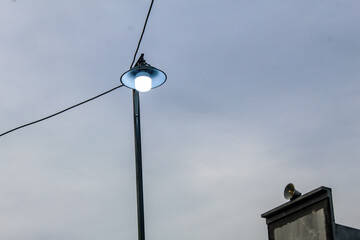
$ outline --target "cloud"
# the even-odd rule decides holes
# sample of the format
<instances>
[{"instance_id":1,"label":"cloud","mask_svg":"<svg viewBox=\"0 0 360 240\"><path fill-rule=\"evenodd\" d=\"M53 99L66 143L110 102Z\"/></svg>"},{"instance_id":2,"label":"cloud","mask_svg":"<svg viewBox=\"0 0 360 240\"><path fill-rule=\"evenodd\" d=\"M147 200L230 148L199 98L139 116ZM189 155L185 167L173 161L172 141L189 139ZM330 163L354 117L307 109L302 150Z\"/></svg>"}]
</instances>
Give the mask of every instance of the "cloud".
<instances>
[{"instance_id":1,"label":"cloud","mask_svg":"<svg viewBox=\"0 0 360 240\"><path fill-rule=\"evenodd\" d=\"M260 214L285 202L282 196L283 186L292 181L303 194L322 185L333 188L335 213L338 223L356 227L360 221L351 210L360 197L350 186L357 182L359 119L358 103L359 55L358 31L359 27L358 3L354 1L343 2L335 1L306 2L230 1L220 2L198 0L186 3L175 1L155 2L140 50L150 64L167 72L168 80L162 87L141 96L141 106L146 228L147 239L223 239L266 239L266 225ZM0 193L3 197L0 202L0 237L4 239L137 239L137 229L131 91L123 87L108 95L42 123L20 130L0 139ZM3 131L48 115L96 95L119 84L119 76L129 68L150 1L62 2L57 3L41 2L0 2L0 82L0 127Z\"/></svg>"}]
</instances>

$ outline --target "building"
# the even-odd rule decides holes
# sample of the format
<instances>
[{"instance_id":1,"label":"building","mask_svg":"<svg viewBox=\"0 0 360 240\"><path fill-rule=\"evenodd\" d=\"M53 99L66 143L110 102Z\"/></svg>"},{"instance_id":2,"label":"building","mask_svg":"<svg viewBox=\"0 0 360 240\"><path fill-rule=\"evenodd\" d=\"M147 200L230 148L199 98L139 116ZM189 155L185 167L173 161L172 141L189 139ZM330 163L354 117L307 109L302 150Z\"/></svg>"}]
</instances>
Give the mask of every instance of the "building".
<instances>
[{"instance_id":1,"label":"building","mask_svg":"<svg viewBox=\"0 0 360 240\"><path fill-rule=\"evenodd\" d=\"M331 189L326 187L320 187L306 194L302 195L293 188L293 193L297 193L298 197L294 197L288 202L267 212L262 214L261 217L265 218L268 229L268 239L271 240L360 240L360 230L341 225L335 223L332 198ZM285 190L285 194L290 183Z\"/></svg>"}]
</instances>

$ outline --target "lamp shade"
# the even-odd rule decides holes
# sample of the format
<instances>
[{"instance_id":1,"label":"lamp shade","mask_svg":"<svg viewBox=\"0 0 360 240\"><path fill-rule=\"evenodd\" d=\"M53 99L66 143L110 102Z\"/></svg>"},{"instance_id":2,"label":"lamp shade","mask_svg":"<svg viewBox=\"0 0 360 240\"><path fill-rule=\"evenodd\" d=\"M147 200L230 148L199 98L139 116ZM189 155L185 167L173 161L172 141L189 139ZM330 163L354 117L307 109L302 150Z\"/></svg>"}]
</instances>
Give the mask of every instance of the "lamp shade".
<instances>
[{"instance_id":1,"label":"lamp shade","mask_svg":"<svg viewBox=\"0 0 360 240\"><path fill-rule=\"evenodd\" d=\"M144 92L149 90L160 86L165 82L167 78L166 74L162 71L147 64L145 65L139 65L134 67L128 71L123 74L120 78L121 83L127 87L133 89ZM146 87L143 88L139 87L140 85L141 87L143 82ZM151 84L151 87L148 85Z\"/></svg>"}]
</instances>

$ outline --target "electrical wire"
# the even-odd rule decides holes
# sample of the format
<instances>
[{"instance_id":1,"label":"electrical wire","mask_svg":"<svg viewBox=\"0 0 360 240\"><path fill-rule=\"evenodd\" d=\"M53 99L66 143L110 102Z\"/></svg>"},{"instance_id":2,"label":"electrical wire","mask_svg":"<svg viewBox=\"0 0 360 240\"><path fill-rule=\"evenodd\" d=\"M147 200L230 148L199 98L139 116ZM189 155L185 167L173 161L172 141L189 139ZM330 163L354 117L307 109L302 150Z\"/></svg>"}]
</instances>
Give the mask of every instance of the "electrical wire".
<instances>
[{"instance_id":1,"label":"electrical wire","mask_svg":"<svg viewBox=\"0 0 360 240\"><path fill-rule=\"evenodd\" d=\"M118 86L113 88L96 96L79 103L65 109L53 114L38 120L28 123L10 130L0 134L0 137L10 133L17 130L34 124L45 120L60 114L69 110L91 101L102 96L111 92L125 85L120 85Z\"/></svg>"},{"instance_id":2,"label":"electrical wire","mask_svg":"<svg viewBox=\"0 0 360 240\"><path fill-rule=\"evenodd\" d=\"M133 60L130 66L130 70L132 68L136 58L141 42L145 31L149 16L150 16L150 12L151 12L154 0L152 0L149 8L148 12L143 28L140 39L139 40L136 50L134 55Z\"/></svg>"},{"instance_id":3,"label":"electrical wire","mask_svg":"<svg viewBox=\"0 0 360 240\"><path fill-rule=\"evenodd\" d=\"M0 134L0 137L5 135L22 128L32 125L58 115L71 109L93 100L97 98L113 91L123 86L124 85L120 85L116 87L100 94L96 96L84 101L67 108L63 110L43 118L26 124L20 126ZM149 8L145 22L142 31L140 38L138 42L136 50L133 57L133 60L130 66L130 70L132 68L136 58L139 49L147 24L152 8L154 1L155 0L152 0Z\"/></svg>"}]
</instances>

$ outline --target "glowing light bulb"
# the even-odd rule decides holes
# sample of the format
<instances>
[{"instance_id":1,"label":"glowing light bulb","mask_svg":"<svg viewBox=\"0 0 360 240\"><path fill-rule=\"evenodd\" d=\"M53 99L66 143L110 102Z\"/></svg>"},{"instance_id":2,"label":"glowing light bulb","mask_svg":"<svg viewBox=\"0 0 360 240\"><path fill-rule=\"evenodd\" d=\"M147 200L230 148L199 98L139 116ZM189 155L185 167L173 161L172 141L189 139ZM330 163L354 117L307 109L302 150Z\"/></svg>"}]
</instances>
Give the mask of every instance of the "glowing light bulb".
<instances>
[{"instance_id":1,"label":"glowing light bulb","mask_svg":"<svg viewBox=\"0 0 360 240\"><path fill-rule=\"evenodd\" d=\"M136 76L135 81L135 89L140 92L146 92L150 90L151 90L152 86L152 80L147 72L139 72Z\"/></svg>"}]
</instances>

